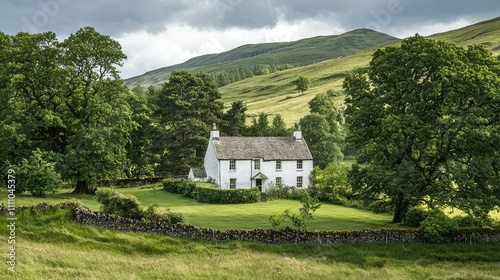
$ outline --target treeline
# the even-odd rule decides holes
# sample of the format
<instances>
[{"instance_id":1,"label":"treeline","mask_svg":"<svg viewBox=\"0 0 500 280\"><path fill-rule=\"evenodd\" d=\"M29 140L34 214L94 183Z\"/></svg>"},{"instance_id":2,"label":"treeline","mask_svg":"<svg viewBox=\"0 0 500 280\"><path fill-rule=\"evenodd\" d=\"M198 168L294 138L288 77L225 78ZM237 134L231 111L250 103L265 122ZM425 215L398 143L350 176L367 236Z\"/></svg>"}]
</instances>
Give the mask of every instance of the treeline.
<instances>
[{"instance_id":1,"label":"treeline","mask_svg":"<svg viewBox=\"0 0 500 280\"><path fill-rule=\"evenodd\" d=\"M289 64L282 65L271 64L267 65L257 65L250 67L246 67L234 68L225 70L215 73L211 74L211 76L215 81L218 87L222 87L229 84L242 80L256 76L263 75L268 75L268 74L293 68L293 66Z\"/></svg>"}]
</instances>

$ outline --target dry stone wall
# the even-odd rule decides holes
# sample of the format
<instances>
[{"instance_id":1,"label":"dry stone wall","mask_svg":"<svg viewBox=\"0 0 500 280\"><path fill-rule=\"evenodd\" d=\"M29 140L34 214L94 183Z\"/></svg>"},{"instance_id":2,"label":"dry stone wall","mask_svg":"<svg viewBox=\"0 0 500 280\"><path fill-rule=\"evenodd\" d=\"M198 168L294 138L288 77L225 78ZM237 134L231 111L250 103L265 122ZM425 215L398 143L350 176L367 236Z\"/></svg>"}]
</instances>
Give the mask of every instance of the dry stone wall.
<instances>
[{"instance_id":1,"label":"dry stone wall","mask_svg":"<svg viewBox=\"0 0 500 280\"><path fill-rule=\"evenodd\" d=\"M103 214L80 208L77 204L65 203L50 205L44 203L34 206L28 206L16 207L16 211L35 211L39 213L59 208L72 210L75 221L82 225L91 225L112 230L146 233L151 233L183 238L197 239L209 241L244 241L261 242L277 244L284 243L317 243L322 244L345 243L407 243L422 242L421 233L416 229L374 229L347 231L311 231L292 229L288 228L283 230L263 229L241 230L227 230L223 231L183 224L169 224L162 222L148 222L130 219L112 215ZM448 237L452 242L461 243L500 242L500 229L460 229ZM4 205L0 205L0 215L6 215L9 209Z\"/></svg>"}]
</instances>

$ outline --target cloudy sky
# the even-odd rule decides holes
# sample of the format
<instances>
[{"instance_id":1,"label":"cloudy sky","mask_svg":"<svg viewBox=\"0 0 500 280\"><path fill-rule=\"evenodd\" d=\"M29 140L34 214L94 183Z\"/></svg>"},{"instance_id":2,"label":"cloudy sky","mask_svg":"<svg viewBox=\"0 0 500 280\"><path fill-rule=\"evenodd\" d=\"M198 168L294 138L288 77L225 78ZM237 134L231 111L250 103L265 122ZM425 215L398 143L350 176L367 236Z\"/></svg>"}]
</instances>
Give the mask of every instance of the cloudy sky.
<instances>
[{"instance_id":1,"label":"cloudy sky","mask_svg":"<svg viewBox=\"0 0 500 280\"><path fill-rule=\"evenodd\" d=\"M118 0L0 0L0 31L10 34L26 31L33 33L49 31L55 32L62 40L82 27L93 26L98 32L109 35L120 42L128 59L121 71L124 79L161 67L183 62L192 57L204 54L222 52L244 44L293 40L320 35L333 35L359 28L371 28L401 38L415 34L428 35L453 29L500 16L500 5L498 0L350 0L346 1L324 0Z\"/></svg>"}]
</instances>

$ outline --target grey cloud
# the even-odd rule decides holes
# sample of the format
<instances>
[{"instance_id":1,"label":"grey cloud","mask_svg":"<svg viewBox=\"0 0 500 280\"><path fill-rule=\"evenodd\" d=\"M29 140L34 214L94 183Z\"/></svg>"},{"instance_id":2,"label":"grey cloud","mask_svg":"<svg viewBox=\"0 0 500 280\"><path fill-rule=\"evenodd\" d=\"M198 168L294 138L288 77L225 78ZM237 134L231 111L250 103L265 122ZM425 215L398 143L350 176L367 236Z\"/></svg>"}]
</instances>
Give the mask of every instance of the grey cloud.
<instances>
[{"instance_id":1,"label":"grey cloud","mask_svg":"<svg viewBox=\"0 0 500 280\"><path fill-rule=\"evenodd\" d=\"M223 29L233 27L250 29L274 26L280 18L290 21L300 20L313 17L326 12L334 14L338 24L346 30L370 26L378 26L383 31L398 28L412 28L424 23L447 23L465 17L473 21L483 20L500 15L500 6L496 0L484 0L470 1L466 0L448 1L424 0L354 0L348 1L314 0L310 1L298 0L158 0L127 1L123 0L38 0L5 0L0 2L0 31L12 34L25 30L33 32L52 31L59 35L67 35L84 26L93 26L101 32L114 36L129 32L143 30L154 33L161 31L170 24L184 24L200 29ZM398 13L391 12L392 8Z\"/></svg>"}]
</instances>

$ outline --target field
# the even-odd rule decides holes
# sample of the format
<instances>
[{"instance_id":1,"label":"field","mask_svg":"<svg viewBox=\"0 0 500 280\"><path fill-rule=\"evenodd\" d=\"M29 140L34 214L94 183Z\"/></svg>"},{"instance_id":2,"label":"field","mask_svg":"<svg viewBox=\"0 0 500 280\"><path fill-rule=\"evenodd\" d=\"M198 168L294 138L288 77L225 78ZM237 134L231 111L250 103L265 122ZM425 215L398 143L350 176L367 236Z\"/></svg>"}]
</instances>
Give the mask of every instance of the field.
<instances>
[{"instance_id":1,"label":"field","mask_svg":"<svg viewBox=\"0 0 500 280\"><path fill-rule=\"evenodd\" d=\"M277 200L260 203L236 205L220 205L200 203L193 199L186 198L181 195L173 194L162 190L160 184L155 187L146 189L136 188L116 189L120 192L136 196L145 208L152 204L158 204L161 210L171 209L170 211L184 214L185 222L193 225L218 229L239 229L270 228L269 215L281 213L286 209L297 211L301 207L299 202L290 200ZM367 211L330 204L323 204L320 209L315 212L314 219L310 223L309 228L313 230L349 230L369 228L382 228L395 227L390 224L391 216L387 214L377 214ZM72 195L70 190L64 190L44 198L34 198L28 195L17 196L16 202L20 205L32 205L43 201L51 204L76 198L92 210L99 211L100 204L89 195Z\"/></svg>"},{"instance_id":2,"label":"field","mask_svg":"<svg viewBox=\"0 0 500 280\"><path fill-rule=\"evenodd\" d=\"M110 231L90 226L81 226L73 222L66 211L58 210L52 213L33 215L26 212L17 214L16 231L16 248L17 264L15 273L8 272L6 263L2 261L0 279L362 279L500 279L500 243L431 245L425 244L338 244L334 245L296 244L273 245L244 242L213 243L151 235ZM5 242L8 235L8 227L0 227L0 235ZM8 247L6 243L0 247L6 252Z\"/></svg>"}]
</instances>

